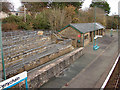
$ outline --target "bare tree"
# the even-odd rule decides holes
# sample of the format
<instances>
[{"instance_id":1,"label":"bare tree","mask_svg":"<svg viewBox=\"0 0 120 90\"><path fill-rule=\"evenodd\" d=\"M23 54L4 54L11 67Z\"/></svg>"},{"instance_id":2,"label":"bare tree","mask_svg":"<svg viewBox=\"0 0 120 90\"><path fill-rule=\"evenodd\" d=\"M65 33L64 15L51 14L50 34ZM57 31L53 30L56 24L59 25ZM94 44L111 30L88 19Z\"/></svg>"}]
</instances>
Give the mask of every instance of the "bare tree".
<instances>
[{"instance_id":1,"label":"bare tree","mask_svg":"<svg viewBox=\"0 0 120 90\"><path fill-rule=\"evenodd\" d=\"M95 13L94 8L89 8L88 10L84 11L80 10L78 14L79 22L80 23L93 23L95 18ZM98 22L104 25L106 25L106 16L104 10L100 9L101 8L96 8L96 22Z\"/></svg>"},{"instance_id":2,"label":"bare tree","mask_svg":"<svg viewBox=\"0 0 120 90\"><path fill-rule=\"evenodd\" d=\"M50 10L49 11L47 14L48 18L51 28L51 29L56 30L60 29L64 26L65 16L66 13L65 10L60 10L59 8L55 8Z\"/></svg>"},{"instance_id":3,"label":"bare tree","mask_svg":"<svg viewBox=\"0 0 120 90\"><path fill-rule=\"evenodd\" d=\"M7 13L11 10L15 9L14 8L13 4L9 2L2 2L2 11Z\"/></svg>"}]
</instances>

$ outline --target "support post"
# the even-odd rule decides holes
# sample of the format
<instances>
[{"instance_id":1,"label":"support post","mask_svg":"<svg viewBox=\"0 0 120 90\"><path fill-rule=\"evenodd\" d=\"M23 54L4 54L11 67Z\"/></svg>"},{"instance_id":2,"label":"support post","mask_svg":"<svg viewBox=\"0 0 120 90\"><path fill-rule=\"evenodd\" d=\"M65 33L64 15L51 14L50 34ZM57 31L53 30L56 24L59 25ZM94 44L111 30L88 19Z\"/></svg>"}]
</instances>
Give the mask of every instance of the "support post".
<instances>
[{"instance_id":1,"label":"support post","mask_svg":"<svg viewBox=\"0 0 120 90\"><path fill-rule=\"evenodd\" d=\"M117 26L117 33L118 31L118 24Z\"/></svg>"},{"instance_id":2,"label":"support post","mask_svg":"<svg viewBox=\"0 0 120 90\"><path fill-rule=\"evenodd\" d=\"M113 36L112 31L114 30L112 29L111 28L110 34L111 38Z\"/></svg>"},{"instance_id":3,"label":"support post","mask_svg":"<svg viewBox=\"0 0 120 90\"><path fill-rule=\"evenodd\" d=\"M6 80L6 75L5 71L4 58L3 52L2 39L2 19L0 19L0 42L1 54L2 62L3 72L4 80ZM2 3L1 1L0 6L1 10L0 11L2 11Z\"/></svg>"},{"instance_id":4,"label":"support post","mask_svg":"<svg viewBox=\"0 0 120 90\"><path fill-rule=\"evenodd\" d=\"M28 90L28 88L27 77L25 80L26 90Z\"/></svg>"},{"instance_id":5,"label":"support post","mask_svg":"<svg viewBox=\"0 0 120 90\"><path fill-rule=\"evenodd\" d=\"M26 9L24 4L24 22L26 22Z\"/></svg>"},{"instance_id":6,"label":"support post","mask_svg":"<svg viewBox=\"0 0 120 90\"><path fill-rule=\"evenodd\" d=\"M84 46L84 33L83 35L83 48Z\"/></svg>"},{"instance_id":7,"label":"support post","mask_svg":"<svg viewBox=\"0 0 120 90\"><path fill-rule=\"evenodd\" d=\"M96 19L96 7L95 5L94 12L94 38L95 36L95 31ZM93 51L94 49L95 43L95 39L93 39Z\"/></svg>"}]
</instances>

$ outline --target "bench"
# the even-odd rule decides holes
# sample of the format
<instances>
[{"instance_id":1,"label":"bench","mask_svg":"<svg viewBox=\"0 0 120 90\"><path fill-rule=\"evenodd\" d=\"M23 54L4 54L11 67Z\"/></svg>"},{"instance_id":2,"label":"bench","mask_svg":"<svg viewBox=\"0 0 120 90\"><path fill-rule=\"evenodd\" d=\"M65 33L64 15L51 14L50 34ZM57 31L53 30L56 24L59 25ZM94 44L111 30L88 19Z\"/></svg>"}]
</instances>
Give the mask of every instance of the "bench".
<instances>
[{"instance_id":1,"label":"bench","mask_svg":"<svg viewBox=\"0 0 120 90\"><path fill-rule=\"evenodd\" d=\"M95 50L99 49L99 47L100 46L96 45L92 48Z\"/></svg>"}]
</instances>

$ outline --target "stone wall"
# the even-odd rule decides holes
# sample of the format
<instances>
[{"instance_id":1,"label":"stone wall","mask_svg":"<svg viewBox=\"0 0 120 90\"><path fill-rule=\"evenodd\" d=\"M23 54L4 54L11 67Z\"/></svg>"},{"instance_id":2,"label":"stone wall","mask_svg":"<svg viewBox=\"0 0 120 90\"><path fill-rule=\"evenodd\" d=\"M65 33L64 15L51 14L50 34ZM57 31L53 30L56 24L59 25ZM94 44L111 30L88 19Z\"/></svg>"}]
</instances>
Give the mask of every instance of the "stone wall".
<instances>
[{"instance_id":1,"label":"stone wall","mask_svg":"<svg viewBox=\"0 0 120 90\"><path fill-rule=\"evenodd\" d=\"M76 30L71 27L68 27L63 30L59 32L59 33L68 38L75 39L72 41L72 45L76 48L77 47L83 47L83 34L82 34ZM84 34L84 36L88 34L88 39L84 39L84 46L88 45L90 42L90 41L93 41L94 35L94 31L91 31L92 35L91 33L91 38L90 36L90 32ZM97 30L95 31L95 35L104 35L105 33L103 29L101 30ZM77 40L80 40L80 43L77 42ZM81 37L78 37L78 35L81 35ZM91 39L92 39L93 40L91 40Z\"/></svg>"},{"instance_id":2,"label":"stone wall","mask_svg":"<svg viewBox=\"0 0 120 90\"><path fill-rule=\"evenodd\" d=\"M66 28L58 33L60 33L60 34L66 37L74 39L77 39L78 35L81 35L80 32L79 32L71 27L68 27Z\"/></svg>"},{"instance_id":3,"label":"stone wall","mask_svg":"<svg viewBox=\"0 0 120 90\"><path fill-rule=\"evenodd\" d=\"M72 44L75 48L79 45L77 45L77 40L83 41L82 40L82 38L79 38L78 35L81 35L82 37L82 34L76 30L71 27L68 27L66 28L58 33L60 33L60 34L68 38L73 39ZM79 43L80 44L83 44L81 43L83 42ZM82 45L80 45L80 46L81 46Z\"/></svg>"},{"instance_id":4,"label":"stone wall","mask_svg":"<svg viewBox=\"0 0 120 90\"><path fill-rule=\"evenodd\" d=\"M4 56L5 66L6 68L18 62L19 62L32 55L34 55L38 53L40 53L46 50L48 45L47 41L48 42L51 40L48 38L44 38L44 40L41 40L40 42L40 40L34 43L35 44L31 43L24 44L24 45L23 47L22 43L18 45L12 47L11 46L9 50L5 49L7 50L4 50ZM1 68L0 68L1 71L3 69ZM1 60L0 63L2 63Z\"/></svg>"},{"instance_id":5,"label":"stone wall","mask_svg":"<svg viewBox=\"0 0 120 90\"><path fill-rule=\"evenodd\" d=\"M66 68L76 60L78 59L76 58L78 58L83 54L82 50L84 49L82 48L78 48L80 49L75 50L72 52L68 54L63 57L60 58L56 61L48 65L47 65L44 67L40 69L35 71L28 74L28 82L29 88L38 88L45 83L49 81L49 79L53 78L51 77L56 77L57 76L61 73L62 73L65 68Z\"/></svg>"},{"instance_id":6,"label":"stone wall","mask_svg":"<svg viewBox=\"0 0 120 90\"><path fill-rule=\"evenodd\" d=\"M10 66L7 67L6 70L7 68L6 75L10 77L15 75L24 71L28 71L35 68L48 62L58 57L67 53L68 53L74 49L71 45L65 45L65 46L61 48L56 51L50 52L45 54L41 56L35 57L37 58L30 59L26 61L23 60L23 61L19 63L19 62Z\"/></svg>"}]
</instances>

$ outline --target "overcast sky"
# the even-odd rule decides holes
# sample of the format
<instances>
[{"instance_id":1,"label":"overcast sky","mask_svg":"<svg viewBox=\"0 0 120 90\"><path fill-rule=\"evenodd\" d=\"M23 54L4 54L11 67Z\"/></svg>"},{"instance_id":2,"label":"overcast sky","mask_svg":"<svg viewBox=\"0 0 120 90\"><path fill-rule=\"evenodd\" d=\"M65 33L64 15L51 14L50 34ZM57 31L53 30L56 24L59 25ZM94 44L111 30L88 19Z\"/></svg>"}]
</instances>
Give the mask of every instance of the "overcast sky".
<instances>
[{"instance_id":1,"label":"overcast sky","mask_svg":"<svg viewBox=\"0 0 120 90\"><path fill-rule=\"evenodd\" d=\"M106 0L109 4L111 9L110 12L111 10L110 15L117 13L115 14L118 14L118 3L120 0ZM82 8L83 10L90 7L88 6L91 4L92 0L85 0L84 4L83 2L83 7Z\"/></svg>"},{"instance_id":2,"label":"overcast sky","mask_svg":"<svg viewBox=\"0 0 120 90\"><path fill-rule=\"evenodd\" d=\"M110 15L114 14L118 14L118 3L120 0L106 0L109 4L111 8L110 12L111 10ZM83 10L90 7L88 6L90 5L92 0L85 0L85 2L83 4L82 8ZM21 6L20 0L9 0L13 2L15 9L15 10L20 6Z\"/></svg>"}]
</instances>

